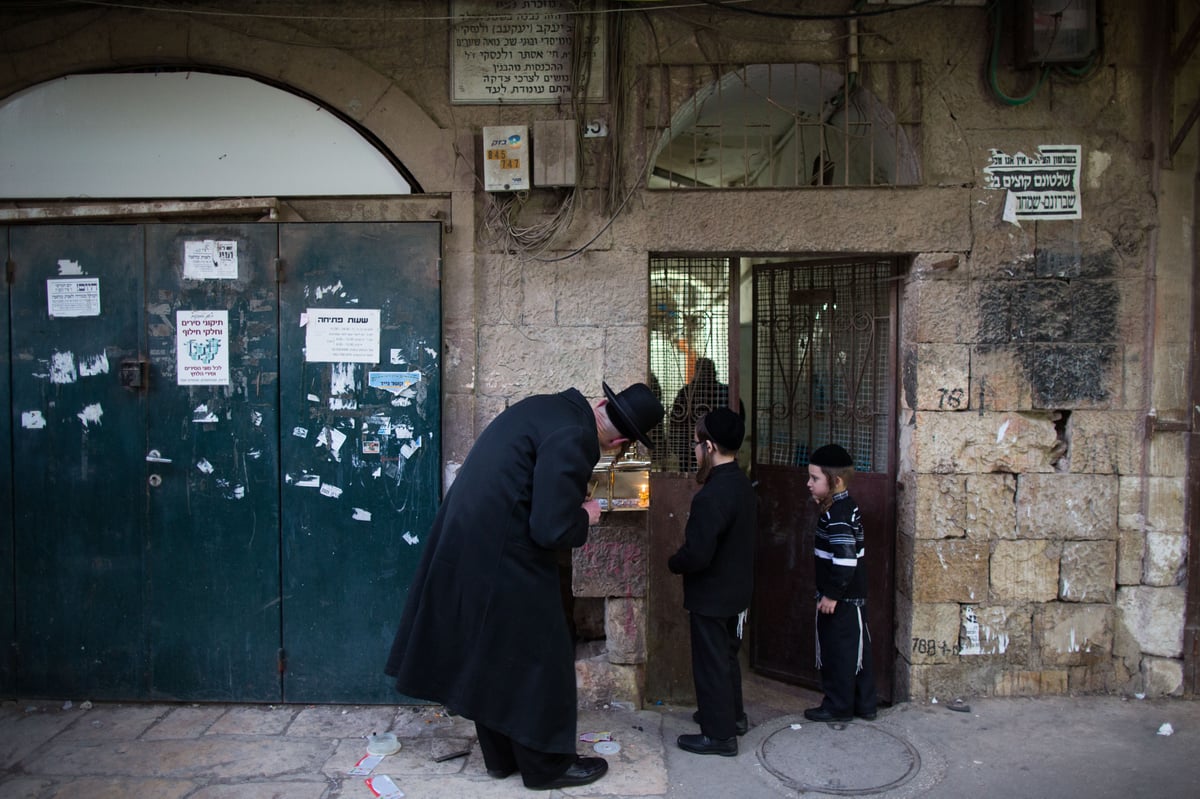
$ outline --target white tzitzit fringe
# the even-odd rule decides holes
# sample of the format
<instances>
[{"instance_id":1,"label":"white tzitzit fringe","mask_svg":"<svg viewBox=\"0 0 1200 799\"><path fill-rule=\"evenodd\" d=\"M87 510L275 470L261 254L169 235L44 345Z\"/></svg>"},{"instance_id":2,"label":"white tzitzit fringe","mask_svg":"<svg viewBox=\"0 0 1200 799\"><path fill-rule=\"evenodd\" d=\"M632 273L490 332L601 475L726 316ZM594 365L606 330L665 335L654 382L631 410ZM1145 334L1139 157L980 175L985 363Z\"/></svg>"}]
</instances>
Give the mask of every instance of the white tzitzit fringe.
<instances>
[{"instance_id":1,"label":"white tzitzit fringe","mask_svg":"<svg viewBox=\"0 0 1200 799\"><path fill-rule=\"evenodd\" d=\"M748 608L739 613L737 619L736 636L740 641L744 637L743 632L745 623L748 618Z\"/></svg>"}]
</instances>

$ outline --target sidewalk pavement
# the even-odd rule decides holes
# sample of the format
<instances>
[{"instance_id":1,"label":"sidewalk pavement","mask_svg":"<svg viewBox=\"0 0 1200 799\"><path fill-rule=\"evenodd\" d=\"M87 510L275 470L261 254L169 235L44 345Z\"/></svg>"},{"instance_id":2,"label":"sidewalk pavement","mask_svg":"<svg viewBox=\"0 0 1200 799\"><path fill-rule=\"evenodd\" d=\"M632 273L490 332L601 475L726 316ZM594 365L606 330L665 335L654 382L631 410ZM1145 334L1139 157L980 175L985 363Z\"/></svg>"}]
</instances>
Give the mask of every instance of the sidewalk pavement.
<instances>
[{"instance_id":1,"label":"sidewalk pavement","mask_svg":"<svg viewBox=\"0 0 1200 799\"><path fill-rule=\"evenodd\" d=\"M752 725L736 757L698 756L677 749L676 736L696 731L691 707L659 705L640 711L617 708L580 711L578 732L608 732L620 751L608 756L610 772L596 783L562 791L526 791L517 774L500 781L486 776L470 722L429 706L134 704L32 701L0 702L0 799L371 799L363 777L348 773L365 754L370 733L392 731L401 743L400 751L381 760L370 776L387 776L410 799L571 797L605 799L765 799L840 796L1033 799L1200 796L1200 702L1104 696L965 700L965 704L903 703L881 710L876 721L833 724L807 722L801 713L820 699L814 692L748 676L747 709ZM579 751L591 755L592 744L580 742Z\"/></svg>"}]
</instances>

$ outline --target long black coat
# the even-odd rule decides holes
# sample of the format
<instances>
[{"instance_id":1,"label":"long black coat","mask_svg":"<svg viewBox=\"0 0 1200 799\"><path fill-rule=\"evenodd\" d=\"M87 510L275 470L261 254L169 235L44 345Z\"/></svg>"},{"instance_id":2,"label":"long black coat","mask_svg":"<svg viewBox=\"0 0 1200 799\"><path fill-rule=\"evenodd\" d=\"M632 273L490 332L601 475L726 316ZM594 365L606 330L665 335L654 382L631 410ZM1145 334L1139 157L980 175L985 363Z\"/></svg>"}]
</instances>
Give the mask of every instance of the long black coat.
<instances>
[{"instance_id":1,"label":"long black coat","mask_svg":"<svg viewBox=\"0 0 1200 799\"><path fill-rule=\"evenodd\" d=\"M557 551L580 546L586 541L589 519L582 506L600 450L593 409L579 391L571 389L558 394L530 396L505 410L483 431L460 469L437 514L411 587L385 672L396 678L397 690L412 697L437 701L456 713L502 733L521 744L543 752L574 753L576 749L576 691L573 647L561 598Z\"/></svg>"},{"instance_id":2,"label":"long black coat","mask_svg":"<svg viewBox=\"0 0 1200 799\"><path fill-rule=\"evenodd\" d=\"M757 503L752 483L735 462L714 466L707 481L693 497L686 526L684 544L667 560L670 572L683 575L684 608L692 612L714 617L734 617L750 606L753 588L754 543L757 519Z\"/></svg>"}]
</instances>

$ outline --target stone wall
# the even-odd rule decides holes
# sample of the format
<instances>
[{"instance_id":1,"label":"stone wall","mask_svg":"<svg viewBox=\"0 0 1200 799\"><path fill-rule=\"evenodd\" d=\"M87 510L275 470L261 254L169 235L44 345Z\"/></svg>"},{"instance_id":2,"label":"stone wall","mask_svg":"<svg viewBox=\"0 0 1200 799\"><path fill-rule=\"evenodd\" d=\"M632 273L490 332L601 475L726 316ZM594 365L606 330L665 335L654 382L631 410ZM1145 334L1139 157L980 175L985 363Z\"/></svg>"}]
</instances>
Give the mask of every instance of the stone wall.
<instances>
[{"instance_id":1,"label":"stone wall","mask_svg":"<svg viewBox=\"0 0 1200 799\"><path fill-rule=\"evenodd\" d=\"M1086 82L1056 74L1023 106L1001 103L989 92L983 70L992 33L982 6L934 6L861 20L861 57L921 62L921 185L899 189L648 191L641 187L664 125L676 108L658 109L646 72L662 64L804 63L845 57L845 21L782 21L706 7L661 9L644 2L611 19L616 52L608 100L583 107L451 105L446 2L314 2L298 17L289 3L252 2L260 17L242 16L246 3L212 1L239 16L169 14L117 9L4 10L0 20L0 97L71 72L162 65L213 67L251 74L304 93L352 120L403 161L433 197L443 220L444 452L448 480L483 426L508 404L528 394L573 386L598 399L601 379L615 385L643 379L647 370L647 263L651 253L899 254L912 261L901 287L896 573L897 695L917 699L965 694L1013 695L1115 690L1168 694L1181 691L1189 530L1185 523L1196 132L1165 166L1161 148L1183 119L1199 82L1190 66L1174 96L1165 96L1153 13L1133 0L1105 1L1103 66ZM478 189L480 127L582 116L606 120L611 135L585 141L572 221L539 258L515 252L494 235L494 199ZM646 520L638 513L598 529L574 558L574 593L604 602L606 649L579 662L581 701L640 700L645 668ZM1084 156L1082 220L1017 224L1003 221L1004 194L982 188L990 150L1034 152L1041 144L1080 144ZM355 201L308 218L408 219L402 204ZM556 213L563 193L534 190L513 219L534 226ZM1014 90L1033 73L1005 69L1001 76ZM830 0L821 7L843 12L851 3Z\"/></svg>"}]
</instances>

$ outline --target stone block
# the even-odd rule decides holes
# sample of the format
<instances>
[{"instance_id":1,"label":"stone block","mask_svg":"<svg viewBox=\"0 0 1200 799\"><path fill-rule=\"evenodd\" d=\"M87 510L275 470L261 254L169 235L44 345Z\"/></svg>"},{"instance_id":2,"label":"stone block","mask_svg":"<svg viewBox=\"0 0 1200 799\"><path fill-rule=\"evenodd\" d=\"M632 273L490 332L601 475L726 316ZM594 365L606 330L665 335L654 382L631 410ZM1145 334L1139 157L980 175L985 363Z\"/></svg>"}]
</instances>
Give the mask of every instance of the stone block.
<instances>
[{"instance_id":1,"label":"stone block","mask_svg":"<svg viewBox=\"0 0 1200 799\"><path fill-rule=\"evenodd\" d=\"M970 659L956 663L936 664L914 664L909 667L909 694L912 702L932 703L936 700L939 705L950 702L959 697L986 696L990 694L996 675L1001 669L1000 665L977 659Z\"/></svg>"},{"instance_id":2,"label":"stone block","mask_svg":"<svg viewBox=\"0 0 1200 799\"><path fill-rule=\"evenodd\" d=\"M1116 583L1117 541L1070 541L1063 543L1060 567L1059 599L1070 602L1101 603L1112 603L1115 597Z\"/></svg>"},{"instance_id":3,"label":"stone block","mask_svg":"<svg viewBox=\"0 0 1200 799\"><path fill-rule=\"evenodd\" d=\"M649 289L645 262L630 258L625 251L587 251L578 257L553 264L549 287L554 293L554 317L559 325L608 326L635 326L644 328ZM599 297L605 298L604 302L596 302Z\"/></svg>"},{"instance_id":4,"label":"stone block","mask_svg":"<svg viewBox=\"0 0 1200 799\"><path fill-rule=\"evenodd\" d=\"M962 656L990 656L994 658L1002 657L1007 663L1027 663L1030 651L1032 616L1025 606L986 605L982 606L962 605L958 642L958 654Z\"/></svg>"},{"instance_id":5,"label":"stone block","mask_svg":"<svg viewBox=\"0 0 1200 799\"><path fill-rule=\"evenodd\" d=\"M1071 473L1121 474L1125 475L1136 474L1140 470L1142 427L1142 416L1139 412L1120 411L1076 410L1071 412L1066 428L1068 447L1067 461Z\"/></svg>"},{"instance_id":6,"label":"stone block","mask_svg":"<svg viewBox=\"0 0 1200 799\"><path fill-rule=\"evenodd\" d=\"M1183 663L1179 660L1154 657L1147 657L1142 660L1141 667L1141 673L1144 693L1149 697L1178 696L1184 693L1184 682Z\"/></svg>"},{"instance_id":7,"label":"stone block","mask_svg":"<svg viewBox=\"0 0 1200 799\"><path fill-rule=\"evenodd\" d=\"M645 673L644 666L611 663L605 653L595 656L576 659L575 664L577 695L577 708L582 709L599 709L617 702L631 702L635 709L641 709L644 700L645 684Z\"/></svg>"},{"instance_id":8,"label":"stone block","mask_svg":"<svg viewBox=\"0 0 1200 799\"><path fill-rule=\"evenodd\" d=\"M921 279L965 279L967 275L964 267L965 257L962 253L946 252L923 252L914 257L910 273L913 277Z\"/></svg>"},{"instance_id":9,"label":"stone block","mask_svg":"<svg viewBox=\"0 0 1200 799\"><path fill-rule=\"evenodd\" d=\"M970 381L973 407L980 410L995 412L1014 411L1028 411L1032 409L1032 389L1015 350L1005 345L976 345L971 356Z\"/></svg>"},{"instance_id":10,"label":"stone block","mask_svg":"<svg viewBox=\"0 0 1200 799\"><path fill-rule=\"evenodd\" d=\"M916 479L916 490L910 493L915 495L915 504L914 534L918 539L964 538L967 519L966 509L968 498L965 490L966 478L961 475L917 474Z\"/></svg>"},{"instance_id":11,"label":"stone block","mask_svg":"<svg viewBox=\"0 0 1200 799\"><path fill-rule=\"evenodd\" d=\"M914 347L915 368L916 410L943 411L967 411L971 406L970 364L970 347L963 344L918 344Z\"/></svg>"},{"instance_id":12,"label":"stone block","mask_svg":"<svg viewBox=\"0 0 1200 799\"><path fill-rule=\"evenodd\" d=\"M1186 482L1184 477L1146 477L1148 496L1146 518L1148 529L1160 531L1179 531L1185 529L1185 494Z\"/></svg>"},{"instance_id":13,"label":"stone block","mask_svg":"<svg viewBox=\"0 0 1200 799\"><path fill-rule=\"evenodd\" d=\"M911 599L914 595L915 563L915 556L916 538L902 530L896 535L896 548L895 561L896 573L895 577L897 594Z\"/></svg>"},{"instance_id":14,"label":"stone block","mask_svg":"<svg viewBox=\"0 0 1200 799\"><path fill-rule=\"evenodd\" d=\"M541 392L556 392L573 385L586 393L602 379L605 331L592 328L573 328L568 340L559 327L530 327L507 325L481 325L479 335L479 360L478 385L481 393L519 398Z\"/></svg>"},{"instance_id":15,"label":"stone block","mask_svg":"<svg viewBox=\"0 0 1200 799\"><path fill-rule=\"evenodd\" d=\"M913 563L912 598L915 604L947 602L975 603L988 597L988 543L968 540L918 540L914 542Z\"/></svg>"},{"instance_id":16,"label":"stone block","mask_svg":"<svg viewBox=\"0 0 1200 799\"><path fill-rule=\"evenodd\" d=\"M997 697L1006 697L1063 695L1068 692L1068 672L1064 670L1044 669L1046 670L1006 671L995 675L992 694Z\"/></svg>"},{"instance_id":17,"label":"stone block","mask_svg":"<svg viewBox=\"0 0 1200 799\"><path fill-rule=\"evenodd\" d=\"M975 291L970 283L963 281L935 280L914 280L908 282L906 290L906 310L903 321L906 334L904 339L915 344L938 343L953 344L974 339L979 324L976 315ZM954 309L954 313L948 313L946 309Z\"/></svg>"},{"instance_id":18,"label":"stone block","mask_svg":"<svg viewBox=\"0 0 1200 799\"><path fill-rule=\"evenodd\" d=\"M1145 535L1139 530L1122 529L1119 531L1117 557L1117 585L1136 585L1141 583L1145 550Z\"/></svg>"},{"instance_id":19,"label":"stone block","mask_svg":"<svg viewBox=\"0 0 1200 799\"><path fill-rule=\"evenodd\" d=\"M969 474L966 478L966 537L978 540L995 540L1016 538L1017 532L1015 495L1017 483L1015 475L1000 473L987 474Z\"/></svg>"},{"instance_id":20,"label":"stone block","mask_svg":"<svg viewBox=\"0 0 1200 799\"><path fill-rule=\"evenodd\" d=\"M647 535L644 512L620 514L623 519L615 524L591 527L587 542L581 547L572 550L572 592L577 597L643 597L646 591L648 569L646 557ZM635 516L640 524L624 518Z\"/></svg>"},{"instance_id":21,"label":"stone block","mask_svg":"<svg viewBox=\"0 0 1200 799\"><path fill-rule=\"evenodd\" d=\"M645 635L646 623L645 600L638 598L611 597L605 601L605 615L604 626L607 644L607 652L610 662L622 664L638 664L646 662L646 648Z\"/></svg>"},{"instance_id":22,"label":"stone block","mask_svg":"<svg viewBox=\"0 0 1200 799\"><path fill-rule=\"evenodd\" d=\"M1120 623L1136 642L1143 654L1171 658L1182 656L1185 612L1185 589L1178 586L1166 587L1133 586L1117 589L1117 606L1121 612Z\"/></svg>"},{"instance_id":23,"label":"stone block","mask_svg":"<svg viewBox=\"0 0 1200 799\"><path fill-rule=\"evenodd\" d=\"M1148 472L1150 476L1159 477L1168 477L1186 474L1187 470L1187 450L1188 434L1181 432L1157 432L1151 439L1149 443L1148 460Z\"/></svg>"},{"instance_id":24,"label":"stone block","mask_svg":"<svg viewBox=\"0 0 1200 799\"><path fill-rule=\"evenodd\" d=\"M991 598L1003 602L1045 602L1054 600L1058 594L1059 566L1062 545L1046 540L1003 540L996 543L991 559Z\"/></svg>"},{"instance_id":25,"label":"stone block","mask_svg":"<svg viewBox=\"0 0 1200 799\"><path fill-rule=\"evenodd\" d=\"M1188 547L1188 538L1184 532L1160 532L1151 530L1146 533L1145 556L1142 583L1151 586L1170 586L1183 584L1186 577L1186 563Z\"/></svg>"},{"instance_id":26,"label":"stone block","mask_svg":"<svg viewBox=\"0 0 1200 799\"><path fill-rule=\"evenodd\" d=\"M933 412L918 412L912 439L912 458L922 471L946 474L1004 472L1015 473L1052 472L1061 447L1053 421L1050 416L1012 413L957 414Z\"/></svg>"},{"instance_id":27,"label":"stone block","mask_svg":"<svg viewBox=\"0 0 1200 799\"><path fill-rule=\"evenodd\" d=\"M1042 663L1049 666L1073 666L1097 662L1101 659L1107 660L1111 654L1113 646L1113 608L1108 605L1056 603L1048 603L1035 613L1035 634L1039 647Z\"/></svg>"},{"instance_id":28,"label":"stone block","mask_svg":"<svg viewBox=\"0 0 1200 799\"><path fill-rule=\"evenodd\" d=\"M910 662L916 664L949 663L955 660L959 630L960 605L956 603L935 603L931 604L917 604L912 607L911 639L897 642L901 651L907 651Z\"/></svg>"},{"instance_id":29,"label":"stone block","mask_svg":"<svg viewBox=\"0 0 1200 799\"><path fill-rule=\"evenodd\" d=\"M1117 511L1118 509L1118 524L1121 529L1142 530L1146 516L1142 508L1143 486L1142 478L1135 476L1120 476L1119 481Z\"/></svg>"},{"instance_id":30,"label":"stone block","mask_svg":"<svg viewBox=\"0 0 1200 799\"><path fill-rule=\"evenodd\" d=\"M1118 477L1109 475L1023 474L1018 478L1017 505L1019 535L1023 538L1041 538L1063 540L1115 540L1117 536L1117 501Z\"/></svg>"}]
</instances>

